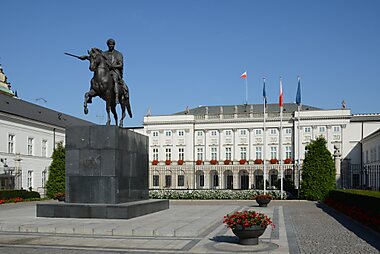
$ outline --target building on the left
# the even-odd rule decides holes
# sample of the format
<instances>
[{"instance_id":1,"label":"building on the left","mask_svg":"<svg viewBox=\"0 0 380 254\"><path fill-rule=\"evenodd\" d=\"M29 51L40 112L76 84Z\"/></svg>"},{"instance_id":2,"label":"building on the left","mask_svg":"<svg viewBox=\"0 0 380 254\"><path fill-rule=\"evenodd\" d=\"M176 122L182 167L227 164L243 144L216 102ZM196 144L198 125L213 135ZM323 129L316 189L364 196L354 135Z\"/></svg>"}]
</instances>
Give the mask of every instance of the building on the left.
<instances>
[{"instance_id":1,"label":"building on the left","mask_svg":"<svg viewBox=\"0 0 380 254\"><path fill-rule=\"evenodd\" d=\"M12 91L3 70L0 65L0 162L0 189L31 189L44 195L46 182L48 178L48 172L51 161L51 156L56 145L60 142L65 142L65 130L67 126L89 125L93 125L94 123L87 121L59 112L28 102L22 100L17 97L16 93Z\"/></svg>"}]
</instances>

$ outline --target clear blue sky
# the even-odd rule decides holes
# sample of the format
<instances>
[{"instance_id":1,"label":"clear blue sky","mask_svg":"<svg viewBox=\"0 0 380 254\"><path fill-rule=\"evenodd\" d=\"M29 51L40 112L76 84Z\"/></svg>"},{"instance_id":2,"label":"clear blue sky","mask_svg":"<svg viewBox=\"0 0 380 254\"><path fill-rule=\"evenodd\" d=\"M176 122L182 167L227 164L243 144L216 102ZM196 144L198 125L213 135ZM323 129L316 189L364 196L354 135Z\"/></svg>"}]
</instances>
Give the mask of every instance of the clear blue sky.
<instances>
[{"instance_id":1,"label":"clear blue sky","mask_svg":"<svg viewBox=\"0 0 380 254\"><path fill-rule=\"evenodd\" d=\"M111 37L116 40L116 49L124 54L125 79L129 86L134 117L125 121L126 126L141 126L145 114L150 106L153 115L170 114L201 105L232 105L245 103L245 81L239 77L244 71L248 70L248 103L262 103L262 78L266 76L268 103L278 103L279 77L283 76L284 102L295 102L297 75L301 75L302 103L326 109L340 108L343 98L353 113L380 113L380 1L374 0L359 1L341 0L306 1L206 0L73 1L36 1L6 0L1 2L0 61L14 89L22 99L62 112L98 123L101 115L105 116L105 104L98 97L90 107L89 115L83 115L83 95L88 89L92 74L88 68L88 62L65 56L64 52L82 55L90 48L97 47L106 50L106 40ZM47 102L35 101L42 96Z\"/></svg>"}]
</instances>

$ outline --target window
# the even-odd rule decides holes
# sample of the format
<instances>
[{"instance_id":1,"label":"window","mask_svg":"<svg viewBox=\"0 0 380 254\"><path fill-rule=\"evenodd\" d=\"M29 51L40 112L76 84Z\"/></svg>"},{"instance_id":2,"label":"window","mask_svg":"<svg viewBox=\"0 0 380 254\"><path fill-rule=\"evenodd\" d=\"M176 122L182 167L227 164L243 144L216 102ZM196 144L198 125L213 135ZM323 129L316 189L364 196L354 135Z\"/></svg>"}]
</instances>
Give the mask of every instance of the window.
<instances>
[{"instance_id":1,"label":"window","mask_svg":"<svg viewBox=\"0 0 380 254\"><path fill-rule=\"evenodd\" d=\"M28 189L31 188L32 188L33 172L34 171L30 170L27 172L27 185Z\"/></svg>"},{"instance_id":2,"label":"window","mask_svg":"<svg viewBox=\"0 0 380 254\"><path fill-rule=\"evenodd\" d=\"M256 155L256 159L262 159L262 147L256 147L255 150Z\"/></svg>"},{"instance_id":3,"label":"window","mask_svg":"<svg viewBox=\"0 0 380 254\"><path fill-rule=\"evenodd\" d=\"M11 134L9 134L8 137L8 153L10 153L14 154L15 152L15 135Z\"/></svg>"},{"instance_id":4,"label":"window","mask_svg":"<svg viewBox=\"0 0 380 254\"><path fill-rule=\"evenodd\" d=\"M171 137L172 133L171 131L165 131L165 136L167 137Z\"/></svg>"},{"instance_id":5,"label":"window","mask_svg":"<svg viewBox=\"0 0 380 254\"><path fill-rule=\"evenodd\" d=\"M197 148L197 160L199 160L203 161L203 148Z\"/></svg>"},{"instance_id":6,"label":"window","mask_svg":"<svg viewBox=\"0 0 380 254\"><path fill-rule=\"evenodd\" d=\"M214 174L213 177L213 183L212 187L214 187L214 188L218 186L219 186L219 179L217 174Z\"/></svg>"},{"instance_id":7,"label":"window","mask_svg":"<svg viewBox=\"0 0 380 254\"><path fill-rule=\"evenodd\" d=\"M199 178L199 185L200 187L204 187L204 175L200 175Z\"/></svg>"},{"instance_id":8,"label":"window","mask_svg":"<svg viewBox=\"0 0 380 254\"><path fill-rule=\"evenodd\" d=\"M33 145L34 139L32 138L28 138L27 151L27 155L33 155Z\"/></svg>"},{"instance_id":9,"label":"window","mask_svg":"<svg viewBox=\"0 0 380 254\"><path fill-rule=\"evenodd\" d=\"M262 129L255 129L255 135L262 135Z\"/></svg>"},{"instance_id":10,"label":"window","mask_svg":"<svg viewBox=\"0 0 380 254\"><path fill-rule=\"evenodd\" d=\"M292 134L292 129L290 128L285 128L285 134L289 134L287 135Z\"/></svg>"},{"instance_id":11,"label":"window","mask_svg":"<svg viewBox=\"0 0 380 254\"><path fill-rule=\"evenodd\" d=\"M201 131L197 131L197 136L203 136L203 132Z\"/></svg>"},{"instance_id":12,"label":"window","mask_svg":"<svg viewBox=\"0 0 380 254\"><path fill-rule=\"evenodd\" d=\"M171 179L172 181L172 176L170 175L165 175L165 187L171 187L172 183L172 182Z\"/></svg>"},{"instance_id":13,"label":"window","mask_svg":"<svg viewBox=\"0 0 380 254\"><path fill-rule=\"evenodd\" d=\"M231 160L232 156L231 157L232 153L232 148L231 147L227 147L225 148L226 154L226 160Z\"/></svg>"},{"instance_id":14,"label":"window","mask_svg":"<svg viewBox=\"0 0 380 254\"><path fill-rule=\"evenodd\" d=\"M184 185L184 175L178 175L178 186L183 187Z\"/></svg>"},{"instance_id":15,"label":"window","mask_svg":"<svg viewBox=\"0 0 380 254\"><path fill-rule=\"evenodd\" d=\"M240 158L243 160L247 160L247 148L245 147L241 147L240 150Z\"/></svg>"},{"instance_id":16,"label":"window","mask_svg":"<svg viewBox=\"0 0 380 254\"><path fill-rule=\"evenodd\" d=\"M368 149L365 154L366 155L365 158L366 163L370 162L369 161L369 156Z\"/></svg>"},{"instance_id":17,"label":"window","mask_svg":"<svg viewBox=\"0 0 380 254\"><path fill-rule=\"evenodd\" d=\"M217 132L218 131L215 130L211 131L211 136L217 136Z\"/></svg>"},{"instance_id":18,"label":"window","mask_svg":"<svg viewBox=\"0 0 380 254\"><path fill-rule=\"evenodd\" d=\"M242 129L241 131L240 129L240 134L241 136L245 136L247 133L246 129Z\"/></svg>"},{"instance_id":19,"label":"window","mask_svg":"<svg viewBox=\"0 0 380 254\"><path fill-rule=\"evenodd\" d=\"M184 148L179 148L178 152L179 150L179 155L178 153L179 157L178 155L179 160L184 160L184 156L185 152L184 154Z\"/></svg>"},{"instance_id":20,"label":"window","mask_svg":"<svg viewBox=\"0 0 380 254\"><path fill-rule=\"evenodd\" d=\"M166 160L171 160L171 148L166 148Z\"/></svg>"},{"instance_id":21,"label":"window","mask_svg":"<svg viewBox=\"0 0 380 254\"><path fill-rule=\"evenodd\" d=\"M271 158L272 159L276 159L277 157L277 147L272 146L271 148L270 146Z\"/></svg>"},{"instance_id":22,"label":"window","mask_svg":"<svg viewBox=\"0 0 380 254\"><path fill-rule=\"evenodd\" d=\"M42 187L45 187L46 181L47 170L46 167L44 171L42 171L42 178L41 179Z\"/></svg>"},{"instance_id":23,"label":"window","mask_svg":"<svg viewBox=\"0 0 380 254\"><path fill-rule=\"evenodd\" d=\"M157 131L153 131L152 134L153 137L158 137L159 136L159 132Z\"/></svg>"},{"instance_id":24,"label":"window","mask_svg":"<svg viewBox=\"0 0 380 254\"><path fill-rule=\"evenodd\" d=\"M159 175L153 175L153 186L158 187L159 185Z\"/></svg>"},{"instance_id":25,"label":"window","mask_svg":"<svg viewBox=\"0 0 380 254\"><path fill-rule=\"evenodd\" d=\"M377 149L378 153L377 158L378 161L380 161L380 145Z\"/></svg>"},{"instance_id":26,"label":"window","mask_svg":"<svg viewBox=\"0 0 380 254\"><path fill-rule=\"evenodd\" d=\"M335 133L339 133L340 131L340 126L333 126L333 132Z\"/></svg>"},{"instance_id":27,"label":"window","mask_svg":"<svg viewBox=\"0 0 380 254\"><path fill-rule=\"evenodd\" d=\"M211 160L217 160L217 148L216 147L212 147L211 150Z\"/></svg>"},{"instance_id":28,"label":"window","mask_svg":"<svg viewBox=\"0 0 380 254\"><path fill-rule=\"evenodd\" d=\"M319 128L319 132L324 133L326 130L325 126L320 126Z\"/></svg>"},{"instance_id":29,"label":"window","mask_svg":"<svg viewBox=\"0 0 380 254\"><path fill-rule=\"evenodd\" d=\"M292 153L291 146L285 146L285 159L292 158Z\"/></svg>"},{"instance_id":30,"label":"window","mask_svg":"<svg viewBox=\"0 0 380 254\"><path fill-rule=\"evenodd\" d=\"M159 152L158 148L153 148L153 160L157 160L158 162Z\"/></svg>"},{"instance_id":31,"label":"window","mask_svg":"<svg viewBox=\"0 0 380 254\"><path fill-rule=\"evenodd\" d=\"M311 133L311 127L304 127L304 132L307 133Z\"/></svg>"},{"instance_id":32,"label":"window","mask_svg":"<svg viewBox=\"0 0 380 254\"><path fill-rule=\"evenodd\" d=\"M178 136L184 136L184 132L185 131L182 130L178 131Z\"/></svg>"},{"instance_id":33,"label":"window","mask_svg":"<svg viewBox=\"0 0 380 254\"><path fill-rule=\"evenodd\" d=\"M225 133L226 136L231 136L232 135L232 131L230 130L226 130Z\"/></svg>"},{"instance_id":34,"label":"window","mask_svg":"<svg viewBox=\"0 0 380 254\"><path fill-rule=\"evenodd\" d=\"M270 129L270 135L276 135L277 133L277 129Z\"/></svg>"},{"instance_id":35,"label":"window","mask_svg":"<svg viewBox=\"0 0 380 254\"><path fill-rule=\"evenodd\" d=\"M48 157L47 152L47 140L42 140L42 149L41 153L43 157Z\"/></svg>"}]
</instances>

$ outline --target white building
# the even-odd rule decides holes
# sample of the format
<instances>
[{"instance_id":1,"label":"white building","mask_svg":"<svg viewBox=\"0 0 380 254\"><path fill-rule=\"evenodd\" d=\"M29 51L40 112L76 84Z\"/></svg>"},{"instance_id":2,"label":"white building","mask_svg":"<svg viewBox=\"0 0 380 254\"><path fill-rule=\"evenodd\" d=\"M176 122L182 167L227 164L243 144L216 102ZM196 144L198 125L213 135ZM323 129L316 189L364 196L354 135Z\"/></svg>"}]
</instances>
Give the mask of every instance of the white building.
<instances>
[{"instance_id":1,"label":"white building","mask_svg":"<svg viewBox=\"0 0 380 254\"><path fill-rule=\"evenodd\" d=\"M65 127L73 125L90 125L92 123L58 112L24 101L15 97L13 92L6 92L6 88L0 91L0 157L1 161L0 168L0 189L20 188L29 189L43 193L48 176L48 168L51 163L51 155L56 144L65 140Z\"/></svg>"},{"instance_id":2,"label":"white building","mask_svg":"<svg viewBox=\"0 0 380 254\"><path fill-rule=\"evenodd\" d=\"M266 111L266 130L264 134L263 111L263 105L209 106L200 107L169 115L144 117L144 133L149 136L150 176L150 188L197 189L203 188L240 189L255 188L263 183L263 164L256 164L265 158L266 175L270 186L275 186L280 176L280 166L283 170L285 178L297 180L298 176L294 163L300 153L301 165L305 152L305 146L313 139L319 136L324 136L327 141L330 152L334 154L334 147L339 150L346 165L361 164L362 158L362 146L360 141L367 136L380 128L380 114L373 114L355 115L344 106L340 109L327 110L303 105L300 114L300 134L298 130L298 113L296 104L284 104L281 141L280 137L280 123L279 106L275 104L268 104ZM300 151L298 154L298 139L300 135ZM273 164L278 160L280 164ZM264 148L264 139L266 144Z\"/></svg>"}]
</instances>

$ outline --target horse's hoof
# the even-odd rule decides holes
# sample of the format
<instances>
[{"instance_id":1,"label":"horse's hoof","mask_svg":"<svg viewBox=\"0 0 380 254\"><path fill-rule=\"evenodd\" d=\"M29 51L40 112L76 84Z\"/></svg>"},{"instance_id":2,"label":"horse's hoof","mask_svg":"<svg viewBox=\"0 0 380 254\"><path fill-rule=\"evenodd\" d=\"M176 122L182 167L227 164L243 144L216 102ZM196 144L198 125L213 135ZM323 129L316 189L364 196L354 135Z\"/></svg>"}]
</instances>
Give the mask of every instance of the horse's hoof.
<instances>
[{"instance_id":1,"label":"horse's hoof","mask_svg":"<svg viewBox=\"0 0 380 254\"><path fill-rule=\"evenodd\" d=\"M88 114L88 108L85 108L84 110L84 114Z\"/></svg>"}]
</instances>

